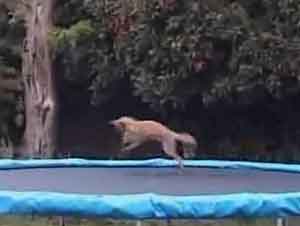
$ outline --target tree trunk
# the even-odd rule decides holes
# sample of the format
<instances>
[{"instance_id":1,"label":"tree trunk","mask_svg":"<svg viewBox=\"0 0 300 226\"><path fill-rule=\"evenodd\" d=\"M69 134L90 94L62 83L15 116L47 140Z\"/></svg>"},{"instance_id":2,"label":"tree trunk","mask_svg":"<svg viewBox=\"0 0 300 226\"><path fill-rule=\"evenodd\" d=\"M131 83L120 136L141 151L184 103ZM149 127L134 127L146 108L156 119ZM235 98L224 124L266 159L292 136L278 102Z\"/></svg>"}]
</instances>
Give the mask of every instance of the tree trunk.
<instances>
[{"instance_id":1,"label":"tree trunk","mask_svg":"<svg viewBox=\"0 0 300 226\"><path fill-rule=\"evenodd\" d=\"M26 124L22 148L15 154L22 158L49 158L53 156L57 148L57 116L58 112L55 78L52 69L51 50L48 37L53 25L52 16L54 4L54 0L31 0L29 4L26 19L26 37L24 41L23 64L22 70L25 89L25 112Z\"/></svg>"}]
</instances>

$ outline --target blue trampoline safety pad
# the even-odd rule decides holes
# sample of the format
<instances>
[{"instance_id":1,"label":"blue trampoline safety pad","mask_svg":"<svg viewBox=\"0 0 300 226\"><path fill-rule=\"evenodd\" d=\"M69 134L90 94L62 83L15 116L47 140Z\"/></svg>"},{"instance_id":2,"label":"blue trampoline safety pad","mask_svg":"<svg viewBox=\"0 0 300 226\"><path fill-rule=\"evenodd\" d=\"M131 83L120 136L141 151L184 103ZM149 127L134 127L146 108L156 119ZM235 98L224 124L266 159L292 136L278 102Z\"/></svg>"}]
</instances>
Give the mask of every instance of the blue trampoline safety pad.
<instances>
[{"instance_id":1,"label":"blue trampoline safety pad","mask_svg":"<svg viewBox=\"0 0 300 226\"><path fill-rule=\"evenodd\" d=\"M187 160L183 162L186 168L181 175L177 175L176 162L172 160L156 159L141 161L120 161L72 159L50 160L0 160L0 214L29 214L52 215L65 215L122 219L193 219L208 218L215 219L233 217L280 217L300 215L300 165L278 164L247 162Z\"/></svg>"}]
</instances>

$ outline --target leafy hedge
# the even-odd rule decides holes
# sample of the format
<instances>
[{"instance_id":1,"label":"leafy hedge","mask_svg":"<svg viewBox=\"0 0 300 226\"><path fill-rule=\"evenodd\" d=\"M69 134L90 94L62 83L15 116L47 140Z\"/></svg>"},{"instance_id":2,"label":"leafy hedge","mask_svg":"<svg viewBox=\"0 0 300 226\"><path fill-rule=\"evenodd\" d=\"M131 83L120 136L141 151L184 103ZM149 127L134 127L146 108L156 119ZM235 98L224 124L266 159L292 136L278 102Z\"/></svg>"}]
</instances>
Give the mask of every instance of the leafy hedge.
<instances>
[{"instance_id":1,"label":"leafy hedge","mask_svg":"<svg viewBox=\"0 0 300 226\"><path fill-rule=\"evenodd\" d=\"M245 158L262 155L271 158L281 158L281 153L264 153L274 146L290 142L291 131L297 132L292 124L296 124L295 112L287 112L278 105L272 103L285 102L299 94L299 71L300 65L299 50L299 18L300 14L299 1L271 0L239 0L235 1L223 0L193 0L189 1L179 0L105 0L96 1L64 0L58 6L57 26L62 28L62 34L66 31L75 32L90 31L81 35L70 35L57 50L58 67L69 81L79 84L84 84L92 92L91 101L94 105L101 106L116 97L125 81L130 84L132 94L160 114L186 112L190 107L198 115L196 121L186 120L181 126L191 129L195 132L202 142L213 144L213 151L206 151L218 156ZM268 127L267 132L259 125L253 125L249 118L257 118L264 125ZM298 153L285 153L288 159ZM203 105L202 113L195 109ZM73 29L81 23L81 30ZM250 113L259 110L259 116ZM270 118L274 111L276 111L276 117ZM238 117L236 111L242 112ZM280 124L276 122L280 117ZM271 104L265 104L270 100Z\"/></svg>"},{"instance_id":2,"label":"leafy hedge","mask_svg":"<svg viewBox=\"0 0 300 226\"><path fill-rule=\"evenodd\" d=\"M190 105L204 106L207 110L214 106L221 116L226 114L227 105L234 109L242 109L262 103L267 99L274 101L280 100L287 101L294 96L299 95L300 65L299 51L300 19L300 5L298 0L203 0L97 0L62 0L57 2L56 11L56 28L49 36L55 49L54 58L56 65L56 71L71 83L84 85L92 94L90 100L93 105L101 106L117 95L124 82L130 83L131 93L158 113L171 112L186 112ZM236 118L232 117L230 123L218 124L226 135L227 126L236 129L242 127ZM0 22L0 32L10 26L7 19ZM18 27L19 34L15 34L17 41L22 37L22 28ZM13 61L8 64L19 70L19 66ZM205 128L209 131L213 126L208 123ZM256 146L245 140L246 146ZM216 136L211 136L211 140L217 143ZM261 118L265 108L257 107L261 109ZM14 50L16 45L9 45ZM191 126L196 124L190 121Z\"/></svg>"},{"instance_id":3,"label":"leafy hedge","mask_svg":"<svg viewBox=\"0 0 300 226\"><path fill-rule=\"evenodd\" d=\"M61 16L72 15L72 20L61 22L62 18L58 18L58 23L68 26L71 33L82 32L74 30L80 21L89 19L89 23L82 23L82 29L89 30L88 37L79 35L74 37L63 36L69 41L65 44L64 53L66 72L72 78L78 77L91 81L91 89L94 93L94 102L100 104L116 91L117 84L125 77L131 82L134 95L139 96L141 100L160 112L168 104L176 109L185 106L194 96L200 96L199 102L206 104L214 103L220 100L236 104L248 104L266 96L280 98L299 93L299 15L299 5L297 1L272 0L258 1L211 1L155 0L145 1L141 0L129 1L87 1L66 1L60 6L63 10ZM74 65L81 65L84 61L86 72L84 77L80 70L74 70ZM76 37L81 37L85 41L74 43ZM66 30L64 29L58 36L62 37ZM77 11L79 17L74 16Z\"/></svg>"},{"instance_id":4,"label":"leafy hedge","mask_svg":"<svg viewBox=\"0 0 300 226\"><path fill-rule=\"evenodd\" d=\"M7 147L11 148L12 142L17 142L20 137L21 131L24 125L24 120L23 115L24 111L21 79L20 75L21 71L21 45L24 32L23 26L12 15L10 5L5 2L0 1L0 78L0 147ZM12 153L6 153L0 152L1 156L5 155L6 157Z\"/></svg>"}]
</instances>

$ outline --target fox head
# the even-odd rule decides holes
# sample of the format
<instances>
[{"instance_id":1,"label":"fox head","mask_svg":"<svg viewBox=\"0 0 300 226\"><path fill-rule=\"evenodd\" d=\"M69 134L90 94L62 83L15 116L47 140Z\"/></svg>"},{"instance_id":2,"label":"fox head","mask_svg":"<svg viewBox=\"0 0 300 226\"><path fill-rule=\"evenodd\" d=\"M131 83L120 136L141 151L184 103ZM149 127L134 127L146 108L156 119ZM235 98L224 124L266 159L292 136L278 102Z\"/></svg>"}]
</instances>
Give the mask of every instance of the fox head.
<instances>
[{"instance_id":1,"label":"fox head","mask_svg":"<svg viewBox=\"0 0 300 226\"><path fill-rule=\"evenodd\" d=\"M125 131L127 125L131 123L136 121L137 120L132 117L124 116L123 116L119 118L114 120L112 120L108 123L111 125L116 129L121 132Z\"/></svg>"}]
</instances>

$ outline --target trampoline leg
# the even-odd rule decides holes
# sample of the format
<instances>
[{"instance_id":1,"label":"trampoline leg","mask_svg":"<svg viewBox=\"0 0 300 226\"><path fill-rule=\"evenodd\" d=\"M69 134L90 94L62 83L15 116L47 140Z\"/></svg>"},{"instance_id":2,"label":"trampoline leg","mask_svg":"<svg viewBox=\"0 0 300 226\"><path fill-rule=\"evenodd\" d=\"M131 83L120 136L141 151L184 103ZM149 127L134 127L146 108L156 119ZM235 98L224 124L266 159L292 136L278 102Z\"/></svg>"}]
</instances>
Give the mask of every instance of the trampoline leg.
<instances>
[{"instance_id":1,"label":"trampoline leg","mask_svg":"<svg viewBox=\"0 0 300 226\"><path fill-rule=\"evenodd\" d=\"M167 219L166 224L167 222L167 226L171 226L171 220L169 219Z\"/></svg>"},{"instance_id":2,"label":"trampoline leg","mask_svg":"<svg viewBox=\"0 0 300 226\"><path fill-rule=\"evenodd\" d=\"M276 226L288 226L288 219L286 218L277 218L276 221Z\"/></svg>"},{"instance_id":3,"label":"trampoline leg","mask_svg":"<svg viewBox=\"0 0 300 226\"><path fill-rule=\"evenodd\" d=\"M63 216L59 217L59 226L65 226L65 220Z\"/></svg>"},{"instance_id":4,"label":"trampoline leg","mask_svg":"<svg viewBox=\"0 0 300 226\"><path fill-rule=\"evenodd\" d=\"M136 226L142 226L142 221L139 220L136 222Z\"/></svg>"}]
</instances>

